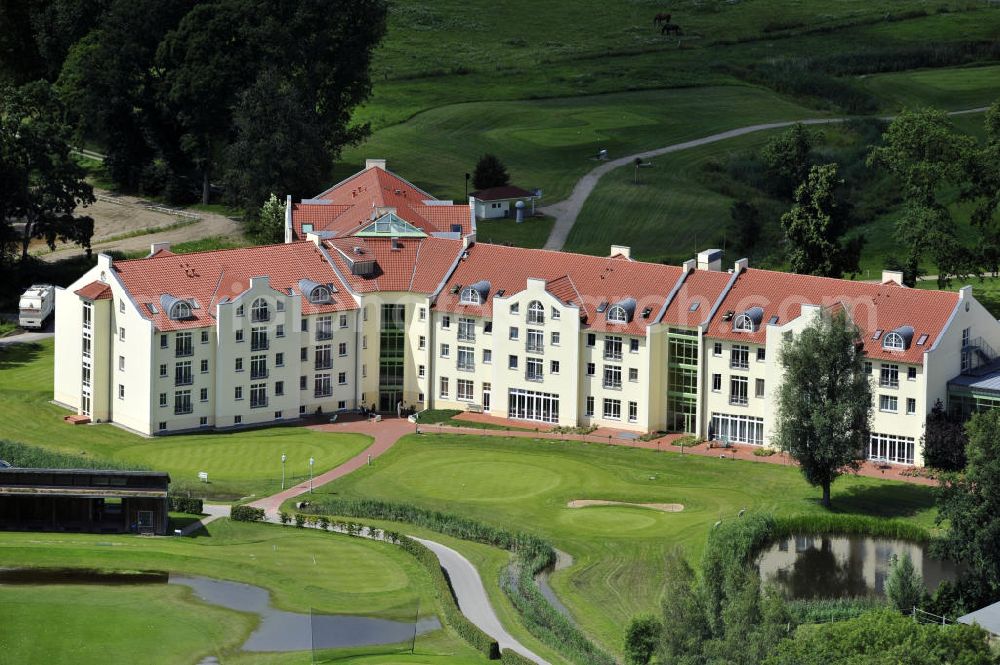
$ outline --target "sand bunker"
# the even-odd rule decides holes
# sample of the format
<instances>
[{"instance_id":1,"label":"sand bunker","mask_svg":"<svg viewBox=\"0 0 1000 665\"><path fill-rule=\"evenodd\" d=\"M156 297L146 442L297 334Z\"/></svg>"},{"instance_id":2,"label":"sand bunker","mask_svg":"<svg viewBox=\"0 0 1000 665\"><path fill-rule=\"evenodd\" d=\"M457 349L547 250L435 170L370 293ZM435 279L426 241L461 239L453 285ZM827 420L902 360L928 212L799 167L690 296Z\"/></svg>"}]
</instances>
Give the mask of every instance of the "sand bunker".
<instances>
[{"instance_id":1,"label":"sand bunker","mask_svg":"<svg viewBox=\"0 0 1000 665\"><path fill-rule=\"evenodd\" d=\"M581 500L570 501L567 506L571 508L580 508L592 506L607 506L611 505L620 506L629 506L653 509L665 512L681 512L684 508L683 504L671 503L634 503L604 500Z\"/></svg>"}]
</instances>

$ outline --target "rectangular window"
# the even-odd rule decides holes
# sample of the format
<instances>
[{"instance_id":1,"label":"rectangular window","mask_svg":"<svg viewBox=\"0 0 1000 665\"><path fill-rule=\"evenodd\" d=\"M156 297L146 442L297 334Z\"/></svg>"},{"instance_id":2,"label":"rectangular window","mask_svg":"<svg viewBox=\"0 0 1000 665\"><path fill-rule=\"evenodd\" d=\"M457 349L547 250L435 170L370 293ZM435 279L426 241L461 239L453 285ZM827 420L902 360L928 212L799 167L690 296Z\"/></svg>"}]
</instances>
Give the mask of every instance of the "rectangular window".
<instances>
[{"instance_id":1,"label":"rectangular window","mask_svg":"<svg viewBox=\"0 0 1000 665\"><path fill-rule=\"evenodd\" d=\"M439 394L441 398L447 398L449 395L449 379L446 377L441 377L439 383Z\"/></svg>"},{"instance_id":2,"label":"rectangular window","mask_svg":"<svg viewBox=\"0 0 1000 665\"><path fill-rule=\"evenodd\" d=\"M204 359L200 361L200 372L203 373L208 373L209 371L209 363L207 359Z\"/></svg>"},{"instance_id":3,"label":"rectangular window","mask_svg":"<svg viewBox=\"0 0 1000 665\"><path fill-rule=\"evenodd\" d=\"M592 333L587 333L586 344L589 347L596 347L596 334Z\"/></svg>"},{"instance_id":4,"label":"rectangular window","mask_svg":"<svg viewBox=\"0 0 1000 665\"><path fill-rule=\"evenodd\" d=\"M512 325L509 329L509 339L515 341L519 339L519 328Z\"/></svg>"},{"instance_id":5,"label":"rectangular window","mask_svg":"<svg viewBox=\"0 0 1000 665\"><path fill-rule=\"evenodd\" d=\"M191 361L175 362L175 385L180 386L193 384L193 377Z\"/></svg>"},{"instance_id":6,"label":"rectangular window","mask_svg":"<svg viewBox=\"0 0 1000 665\"><path fill-rule=\"evenodd\" d=\"M472 380L458 379L456 383L457 399L461 401L472 401L474 398L474 383Z\"/></svg>"},{"instance_id":7,"label":"rectangular window","mask_svg":"<svg viewBox=\"0 0 1000 665\"><path fill-rule=\"evenodd\" d=\"M914 415L916 412L916 402L915 398L907 398L906 403L906 415Z\"/></svg>"},{"instance_id":8,"label":"rectangular window","mask_svg":"<svg viewBox=\"0 0 1000 665\"><path fill-rule=\"evenodd\" d=\"M742 376L731 376L730 396L729 403L735 405L744 405L748 404L748 377Z\"/></svg>"},{"instance_id":9,"label":"rectangular window","mask_svg":"<svg viewBox=\"0 0 1000 665\"><path fill-rule=\"evenodd\" d=\"M914 461L914 438L874 432L870 434L868 458L872 460L891 463L912 465Z\"/></svg>"},{"instance_id":10,"label":"rectangular window","mask_svg":"<svg viewBox=\"0 0 1000 665\"><path fill-rule=\"evenodd\" d=\"M267 360L267 355L256 355L251 357L251 379L263 379L268 377Z\"/></svg>"},{"instance_id":11,"label":"rectangular window","mask_svg":"<svg viewBox=\"0 0 1000 665\"><path fill-rule=\"evenodd\" d=\"M551 319L556 320L560 320L561 316L560 310L553 306L551 309Z\"/></svg>"},{"instance_id":12,"label":"rectangular window","mask_svg":"<svg viewBox=\"0 0 1000 665\"><path fill-rule=\"evenodd\" d=\"M304 361L303 362L308 360L308 347L301 347L300 350L300 361Z\"/></svg>"},{"instance_id":13,"label":"rectangular window","mask_svg":"<svg viewBox=\"0 0 1000 665\"><path fill-rule=\"evenodd\" d=\"M201 344L205 344L209 342L209 332L206 330L202 330L200 334L201 338Z\"/></svg>"},{"instance_id":14,"label":"rectangular window","mask_svg":"<svg viewBox=\"0 0 1000 665\"><path fill-rule=\"evenodd\" d=\"M639 350L639 346L640 346L638 338L630 338L630 353L637 353Z\"/></svg>"},{"instance_id":15,"label":"rectangular window","mask_svg":"<svg viewBox=\"0 0 1000 665\"><path fill-rule=\"evenodd\" d=\"M738 345L734 344L731 349L730 367L734 369L749 369L749 347L745 345Z\"/></svg>"},{"instance_id":16,"label":"rectangular window","mask_svg":"<svg viewBox=\"0 0 1000 665\"><path fill-rule=\"evenodd\" d=\"M586 396L585 416L592 417L594 416L595 404L595 398L592 396Z\"/></svg>"},{"instance_id":17,"label":"rectangular window","mask_svg":"<svg viewBox=\"0 0 1000 665\"><path fill-rule=\"evenodd\" d=\"M316 374L314 378L314 397L324 397L332 395L332 378L330 373L322 373L320 374Z\"/></svg>"},{"instance_id":18,"label":"rectangular window","mask_svg":"<svg viewBox=\"0 0 1000 665\"><path fill-rule=\"evenodd\" d=\"M881 387L898 388L899 382L899 370L898 365L892 364L882 364L880 371L880 380L879 384Z\"/></svg>"},{"instance_id":19,"label":"rectangular window","mask_svg":"<svg viewBox=\"0 0 1000 665\"><path fill-rule=\"evenodd\" d=\"M638 382L638 368L629 368L628 372L629 382Z\"/></svg>"},{"instance_id":20,"label":"rectangular window","mask_svg":"<svg viewBox=\"0 0 1000 665\"><path fill-rule=\"evenodd\" d=\"M418 310L418 317L420 321L422 321L426 320L426 313L427 311L425 307L420 307Z\"/></svg>"},{"instance_id":21,"label":"rectangular window","mask_svg":"<svg viewBox=\"0 0 1000 665\"><path fill-rule=\"evenodd\" d=\"M208 420L206 416L201 416L199 419L199 425L201 426L205 426L208 424Z\"/></svg>"},{"instance_id":22,"label":"rectangular window","mask_svg":"<svg viewBox=\"0 0 1000 665\"><path fill-rule=\"evenodd\" d=\"M126 301L123 300L119 301L119 311L122 313L126 312L125 311L125 302Z\"/></svg>"},{"instance_id":23,"label":"rectangular window","mask_svg":"<svg viewBox=\"0 0 1000 665\"><path fill-rule=\"evenodd\" d=\"M235 415L233 421L235 426L242 423L242 415Z\"/></svg>"},{"instance_id":24,"label":"rectangular window","mask_svg":"<svg viewBox=\"0 0 1000 665\"><path fill-rule=\"evenodd\" d=\"M276 337L278 338L282 338L285 336L284 333L284 325L282 324L277 324L276 327Z\"/></svg>"},{"instance_id":25,"label":"rectangular window","mask_svg":"<svg viewBox=\"0 0 1000 665\"><path fill-rule=\"evenodd\" d=\"M587 376L594 376L596 373L596 364L592 362L588 362L586 366L586 372Z\"/></svg>"},{"instance_id":26,"label":"rectangular window","mask_svg":"<svg viewBox=\"0 0 1000 665\"><path fill-rule=\"evenodd\" d=\"M528 329L527 333L526 348L527 352L538 353L542 353L544 349L544 333L542 330Z\"/></svg>"},{"instance_id":27,"label":"rectangular window","mask_svg":"<svg viewBox=\"0 0 1000 665\"><path fill-rule=\"evenodd\" d=\"M907 368L907 380L913 381L917 379L917 369L914 365Z\"/></svg>"},{"instance_id":28,"label":"rectangular window","mask_svg":"<svg viewBox=\"0 0 1000 665\"><path fill-rule=\"evenodd\" d=\"M765 383L764 379L758 378L755 381L755 398L763 398L765 393Z\"/></svg>"},{"instance_id":29,"label":"rectangular window","mask_svg":"<svg viewBox=\"0 0 1000 665\"><path fill-rule=\"evenodd\" d=\"M82 356L85 358L90 358L91 356L92 340L88 333L84 333L84 335L82 338Z\"/></svg>"},{"instance_id":30,"label":"rectangular window","mask_svg":"<svg viewBox=\"0 0 1000 665\"><path fill-rule=\"evenodd\" d=\"M167 377L168 373L168 365L166 364L160 364L160 370L159 374L161 378L166 377Z\"/></svg>"},{"instance_id":31,"label":"rectangular window","mask_svg":"<svg viewBox=\"0 0 1000 665\"><path fill-rule=\"evenodd\" d=\"M531 390L515 389L508 389L508 417L514 419L557 423L559 418L559 395Z\"/></svg>"},{"instance_id":32,"label":"rectangular window","mask_svg":"<svg viewBox=\"0 0 1000 665\"><path fill-rule=\"evenodd\" d=\"M493 325L492 321L484 321L483 328L484 326L484 334L492 334Z\"/></svg>"},{"instance_id":33,"label":"rectangular window","mask_svg":"<svg viewBox=\"0 0 1000 665\"><path fill-rule=\"evenodd\" d=\"M315 339L318 341L324 341L332 338L332 316L320 316L316 318Z\"/></svg>"},{"instance_id":34,"label":"rectangular window","mask_svg":"<svg viewBox=\"0 0 1000 665\"><path fill-rule=\"evenodd\" d=\"M442 329L450 329L450 316L446 315L441 318L443 319L442 320L441 325Z\"/></svg>"},{"instance_id":35,"label":"rectangular window","mask_svg":"<svg viewBox=\"0 0 1000 665\"><path fill-rule=\"evenodd\" d=\"M332 352L331 345L325 344L316 347L314 354L314 369L318 370L327 369L331 369L333 365L332 358Z\"/></svg>"},{"instance_id":36,"label":"rectangular window","mask_svg":"<svg viewBox=\"0 0 1000 665\"><path fill-rule=\"evenodd\" d=\"M235 329L235 342L240 343L244 341L244 329Z\"/></svg>"},{"instance_id":37,"label":"rectangular window","mask_svg":"<svg viewBox=\"0 0 1000 665\"><path fill-rule=\"evenodd\" d=\"M898 399L896 396L886 395L879 395L879 411L894 413L898 411Z\"/></svg>"},{"instance_id":38,"label":"rectangular window","mask_svg":"<svg viewBox=\"0 0 1000 665\"><path fill-rule=\"evenodd\" d=\"M309 320L303 317L300 321L300 331L303 332L308 332L309 328Z\"/></svg>"},{"instance_id":39,"label":"rectangular window","mask_svg":"<svg viewBox=\"0 0 1000 665\"><path fill-rule=\"evenodd\" d=\"M622 338L615 336L607 336L604 340L604 352L603 356L605 360L621 360L622 356Z\"/></svg>"},{"instance_id":40,"label":"rectangular window","mask_svg":"<svg viewBox=\"0 0 1000 665\"><path fill-rule=\"evenodd\" d=\"M426 337L421 335L418 339L418 349L422 350L426 348Z\"/></svg>"},{"instance_id":41,"label":"rectangular window","mask_svg":"<svg viewBox=\"0 0 1000 665\"><path fill-rule=\"evenodd\" d=\"M512 303L509 308L509 311L511 315L519 315L519 303Z\"/></svg>"},{"instance_id":42,"label":"rectangular window","mask_svg":"<svg viewBox=\"0 0 1000 665\"><path fill-rule=\"evenodd\" d=\"M734 443L743 443L757 445L763 445L763 418L751 416L712 413L709 429L709 439L726 441Z\"/></svg>"},{"instance_id":43,"label":"rectangular window","mask_svg":"<svg viewBox=\"0 0 1000 665\"><path fill-rule=\"evenodd\" d=\"M236 386L234 389L234 400L243 400L243 386Z\"/></svg>"},{"instance_id":44,"label":"rectangular window","mask_svg":"<svg viewBox=\"0 0 1000 665\"><path fill-rule=\"evenodd\" d=\"M346 385L347 383L347 376L346 372L339 372L338 375L338 384L341 385Z\"/></svg>"},{"instance_id":45,"label":"rectangular window","mask_svg":"<svg viewBox=\"0 0 1000 665\"><path fill-rule=\"evenodd\" d=\"M550 339L550 343L554 346L560 346L560 333L555 331L551 332Z\"/></svg>"},{"instance_id":46,"label":"rectangular window","mask_svg":"<svg viewBox=\"0 0 1000 665\"><path fill-rule=\"evenodd\" d=\"M178 332L175 337L175 355L178 357L185 357L193 355L193 351L192 336L191 332Z\"/></svg>"},{"instance_id":47,"label":"rectangular window","mask_svg":"<svg viewBox=\"0 0 1000 665\"><path fill-rule=\"evenodd\" d=\"M300 390L307 390L307 386L308 378L307 376L300 376Z\"/></svg>"},{"instance_id":48,"label":"rectangular window","mask_svg":"<svg viewBox=\"0 0 1000 665\"><path fill-rule=\"evenodd\" d=\"M756 359L758 362L762 362L766 360L766 351L765 347L758 347L756 350Z\"/></svg>"},{"instance_id":49,"label":"rectangular window","mask_svg":"<svg viewBox=\"0 0 1000 665\"><path fill-rule=\"evenodd\" d=\"M458 341L468 341L470 342L475 340L475 320L468 318L459 318L458 323Z\"/></svg>"},{"instance_id":50,"label":"rectangular window","mask_svg":"<svg viewBox=\"0 0 1000 665\"><path fill-rule=\"evenodd\" d=\"M712 391L717 392L721 391L721 387L722 375L719 373L713 373L712 376Z\"/></svg>"},{"instance_id":51,"label":"rectangular window","mask_svg":"<svg viewBox=\"0 0 1000 665\"><path fill-rule=\"evenodd\" d=\"M236 372L242 372L243 370L243 359L242 357L238 357L236 358L235 359L235 368L234 368Z\"/></svg>"},{"instance_id":52,"label":"rectangular window","mask_svg":"<svg viewBox=\"0 0 1000 665\"><path fill-rule=\"evenodd\" d=\"M518 355L510 355L508 361L508 365L509 369L517 369L519 365L518 360Z\"/></svg>"},{"instance_id":53,"label":"rectangular window","mask_svg":"<svg viewBox=\"0 0 1000 665\"><path fill-rule=\"evenodd\" d=\"M606 398L602 400L603 410L603 416L605 419L616 420L621 420L621 400L615 399L608 399Z\"/></svg>"},{"instance_id":54,"label":"rectangular window","mask_svg":"<svg viewBox=\"0 0 1000 665\"><path fill-rule=\"evenodd\" d=\"M368 348L367 341L367 335L363 335L362 338L362 349L366 349Z\"/></svg>"},{"instance_id":55,"label":"rectangular window","mask_svg":"<svg viewBox=\"0 0 1000 665\"><path fill-rule=\"evenodd\" d=\"M539 358L528 357L526 360L526 380L531 381L543 381L543 361Z\"/></svg>"},{"instance_id":56,"label":"rectangular window","mask_svg":"<svg viewBox=\"0 0 1000 665\"><path fill-rule=\"evenodd\" d=\"M84 387L89 387L91 384L91 366L87 364L82 365L81 382Z\"/></svg>"},{"instance_id":57,"label":"rectangular window","mask_svg":"<svg viewBox=\"0 0 1000 665\"><path fill-rule=\"evenodd\" d=\"M281 312L285 311L285 302L282 300L277 300L275 304L276 306L276 311Z\"/></svg>"},{"instance_id":58,"label":"rectangular window","mask_svg":"<svg viewBox=\"0 0 1000 665\"><path fill-rule=\"evenodd\" d=\"M275 365L278 367L284 367L284 352L280 352L275 354Z\"/></svg>"},{"instance_id":59,"label":"rectangular window","mask_svg":"<svg viewBox=\"0 0 1000 665\"><path fill-rule=\"evenodd\" d=\"M160 334L160 348L168 348L169 344L169 335L165 334Z\"/></svg>"},{"instance_id":60,"label":"rectangular window","mask_svg":"<svg viewBox=\"0 0 1000 665\"><path fill-rule=\"evenodd\" d=\"M119 358L119 371L124 371L125 367L125 357L120 355Z\"/></svg>"},{"instance_id":61,"label":"rectangular window","mask_svg":"<svg viewBox=\"0 0 1000 665\"><path fill-rule=\"evenodd\" d=\"M621 389L622 379L622 370L621 366L613 365L605 365L603 372L603 387L611 389Z\"/></svg>"},{"instance_id":62,"label":"rectangular window","mask_svg":"<svg viewBox=\"0 0 1000 665\"><path fill-rule=\"evenodd\" d=\"M167 427L167 423L165 421L161 421L158 423L158 427L159 431L166 431Z\"/></svg>"},{"instance_id":63,"label":"rectangular window","mask_svg":"<svg viewBox=\"0 0 1000 665\"><path fill-rule=\"evenodd\" d=\"M475 347L457 346L457 366L459 370L470 371L474 371L475 367Z\"/></svg>"},{"instance_id":64,"label":"rectangular window","mask_svg":"<svg viewBox=\"0 0 1000 665\"><path fill-rule=\"evenodd\" d=\"M339 327L342 329L346 329L348 326L348 316L345 314L340 314L339 317Z\"/></svg>"},{"instance_id":65,"label":"rectangular window","mask_svg":"<svg viewBox=\"0 0 1000 665\"><path fill-rule=\"evenodd\" d=\"M628 404L629 411L628 414L628 421L633 423L637 421L638 404L634 401L629 401Z\"/></svg>"},{"instance_id":66,"label":"rectangular window","mask_svg":"<svg viewBox=\"0 0 1000 665\"><path fill-rule=\"evenodd\" d=\"M440 357L444 358L448 358L450 355L450 345L442 343L440 346Z\"/></svg>"},{"instance_id":67,"label":"rectangular window","mask_svg":"<svg viewBox=\"0 0 1000 665\"><path fill-rule=\"evenodd\" d=\"M269 343L267 329L263 327L253 327L251 330L251 350L254 351L267 350L269 347Z\"/></svg>"},{"instance_id":68,"label":"rectangular window","mask_svg":"<svg viewBox=\"0 0 1000 665\"><path fill-rule=\"evenodd\" d=\"M864 370L866 374L871 375L873 370L873 366L872 362L868 361L864 361Z\"/></svg>"},{"instance_id":69,"label":"rectangular window","mask_svg":"<svg viewBox=\"0 0 1000 665\"><path fill-rule=\"evenodd\" d=\"M84 302L83 304L82 317L83 321L82 322L84 330L88 330L92 329L92 302Z\"/></svg>"},{"instance_id":70,"label":"rectangular window","mask_svg":"<svg viewBox=\"0 0 1000 665\"><path fill-rule=\"evenodd\" d=\"M492 364L492 349L483 349L482 357L484 364Z\"/></svg>"},{"instance_id":71,"label":"rectangular window","mask_svg":"<svg viewBox=\"0 0 1000 665\"><path fill-rule=\"evenodd\" d=\"M418 368L418 376L422 378L426 376L426 366L424 365L419 365Z\"/></svg>"},{"instance_id":72,"label":"rectangular window","mask_svg":"<svg viewBox=\"0 0 1000 665\"><path fill-rule=\"evenodd\" d=\"M250 388L250 404L251 408L262 408L268 405L267 385L262 383L263 384L252 384Z\"/></svg>"},{"instance_id":73,"label":"rectangular window","mask_svg":"<svg viewBox=\"0 0 1000 665\"><path fill-rule=\"evenodd\" d=\"M550 363L550 373L554 374L558 374L560 369L560 362L553 359Z\"/></svg>"},{"instance_id":74,"label":"rectangular window","mask_svg":"<svg viewBox=\"0 0 1000 665\"><path fill-rule=\"evenodd\" d=\"M160 393L159 398L159 406L162 407L166 407L168 403L168 397L167 393Z\"/></svg>"},{"instance_id":75,"label":"rectangular window","mask_svg":"<svg viewBox=\"0 0 1000 665\"><path fill-rule=\"evenodd\" d=\"M119 337L120 341L124 341L125 337L125 328L120 326L119 331Z\"/></svg>"},{"instance_id":76,"label":"rectangular window","mask_svg":"<svg viewBox=\"0 0 1000 665\"><path fill-rule=\"evenodd\" d=\"M199 393L199 397L200 401L204 402L208 401L208 388L201 388Z\"/></svg>"},{"instance_id":77,"label":"rectangular window","mask_svg":"<svg viewBox=\"0 0 1000 665\"><path fill-rule=\"evenodd\" d=\"M722 356L722 342L714 342L713 347L713 356Z\"/></svg>"},{"instance_id":78,"label":"rectangular window","mask_svg":"<svg viewBox=\"0 0 1000 665\"><path fill-rule=\"evenodd\" d=\"M348 347L346 342L340 342L338 345L338 356L343 357L347 356L348 352Z\"/></svg>"}]
</instances>

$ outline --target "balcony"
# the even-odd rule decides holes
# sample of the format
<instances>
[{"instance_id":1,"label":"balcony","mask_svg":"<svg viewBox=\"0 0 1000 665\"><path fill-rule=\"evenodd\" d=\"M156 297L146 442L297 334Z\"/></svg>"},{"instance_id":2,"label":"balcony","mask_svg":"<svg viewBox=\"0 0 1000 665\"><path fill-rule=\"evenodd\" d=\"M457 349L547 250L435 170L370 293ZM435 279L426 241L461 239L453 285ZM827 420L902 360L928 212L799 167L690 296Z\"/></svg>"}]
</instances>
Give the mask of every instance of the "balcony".
<instances>
[{"instance_id":1,"label":"balcony","mask_svg":"<svg viewBox=\"0 0 1000 665\"><path fill-rule=\"evenodd\" d=\"M532 342L530 341L526 343L526 352L533 353L542 354L544 351L544 343L540 342Z\"/></svg>"},{"instance_id":2,"label":"balcony","mask_svg":"<svg viewBox=\"0 0 1000 665\"><path fill-rule=\"evenodd\" d=\"M882 377L879 382L879 386L885 388L891 388L895 389L899 387L899 382L898 377L894 379Z\"/></svg>"},{"instance_id":3,"label":"balcony","mask_svg":"<svg viewBox=\"0 0 1000 665\"><path fill-rule=\"evenodd\" d=\"M620 380L616 381L610 380L605 379L602 383L603 388L613 390L622 390L622 384Z\"/></svg>"},{"instance_id":4,"label":"balcony","mask_svg":"<svg viewBox=\"0 0 1000 665\"><path fill-rule=\"evenodd\" d=\"M316 341L323 341L332 339L333 335L332 333L332 329L316 329Z\"/></svg>"},{"instance_id":5,"label":"balcony","mask_svg":"<svg viewBox=\"0 0 1000 665\"><path fill-rule=\"evenodd\" d=\"M743 395L730 395L729 402L730 405L744 406L748 405L748 400L747 396Z\"/></svg>"},{"instance_id":6,"label":"balcony","mask_svg":"<svg viewBox=\"0 0 1000 665\"><path fill-rule=\"evenodd\" d=\"M270 321L270 315L269 311L252 311L251 317L251 321L254 323L266 322Z\"/></svg>"},{"instance_id":7,"label":"balcony","mask_svg":"<svg viewBox=\"0 0 1000 665\"><path fill-rule=\"evenodd\" d=\"M332 359L317 359L314 366L316 370L327 370L332 369L333 366Z\"/></svg>"},{"instance_id":8,"label":"balcony","mask_svg":"<svg viewBox=\"0 0 1000 665\"><path fill-rule=\"evenodd\" d=\"M251 399L251 408L263 408L268 406L268 400L265 396L264 398Z\"/></svg>"},{"instance_id":9,"label":"balcony","mask_svg":"<svg viewBox=\"0 0 1000 665\"><path fill-rule=\"evenodd\" d=\"M250 376L251 379L264 379L268 378L269 374L268 369L260 369L256 370L252 369Z\"/></svg>"},{"instance_id":10,"label":"balcony","mask_svg":"<svg viewBox=\"0 0 1000 665\"><path fill-rule=\"evenodd\" d=\"M184 345L180 345L175 348L175 357L188 357L193 355L193 345L189 344Z\"/></svg>"},{"instance_id":11,"label":"balcony","mask_svg":"<svg viewBox=\"0 0 1000 665\"><path fill-rule=\"evenodd\" d=\"M319 398L324 397L328 397L332 396L332 388L329 387L317 390L314 390L314 397Z\"/></svg>"},{"instance_id":12,"label":"balcony","mask_svg":"<svg viewBox=\"0 0 1000 665\"><path fill-rule=\"evenodd\" d=\"M463 330L460 326L457 336L457 341L471 342L475 342L476 336L474 330Z\"/></svg>"},{"instance_id":13,"label":"balcony","mask_svg":"<svg viewBox=\"0 0 1000 665\"><path fill-rule=\"evenodd\" d=\"M189 372L175 375L175 386L184 386L193 384L193 374Z\"/></svg>"},{"instance_id":14,"label":"balcony","mask_svg":"<svg viewBox=\"0 0 1000 665\"><path fill-rule=\"evenodd\" d=\"M457 369L460 371L472 372L475 371L475 362L457 362Z\"/></svg>"},{"instance_id":15,"label":"balcony","mask_svg":"<svg viewBox=\"0 0 1000 665\"><path fill-rule=\"evenodd\" d=\"M252 340L251 351L264 351L269 349L269 342L267 338L259 339L260 338Z\"/></svg>"},{"instance_id":16,"label":"balcony","mask_svg":"<svg viewBox=\"0 0 1000 665\"><path fill-rule=\"evenodd\" d=\"M193 408L191 404L187 403L175 405L174 415L182 415L189 414L193 412Z\"/></svg>"},{"instance_id":17,"label":"balcony","mask_svg":"<svg viewBox=\"0 0 1000 665\"><path fill-rule=\"evenodd\" d=\"M621 350L609 350L605 349L603 356L603 360L621 361L623 356Z\"/></svg>"},{"instance_id":18,"label":"balcony","mask_svg":"<svg viewBox=\"0 0 1000 665\"><path fill-rule=\"evenodd\" d=\"M732 369L749 370L749 362L748 358L732 358L730 364L730 368Z\"/></svg>"},{"instance_id":19,"label":"balcony","mask_svg":"<svg viewBox=\"0 0 1000 665\"><path fill-rule=\"evenodd\" d=\"M525 380L533 382L543 382L543 372L537 371L529 371L525 373Z\"/></svg>"}]
</instances>

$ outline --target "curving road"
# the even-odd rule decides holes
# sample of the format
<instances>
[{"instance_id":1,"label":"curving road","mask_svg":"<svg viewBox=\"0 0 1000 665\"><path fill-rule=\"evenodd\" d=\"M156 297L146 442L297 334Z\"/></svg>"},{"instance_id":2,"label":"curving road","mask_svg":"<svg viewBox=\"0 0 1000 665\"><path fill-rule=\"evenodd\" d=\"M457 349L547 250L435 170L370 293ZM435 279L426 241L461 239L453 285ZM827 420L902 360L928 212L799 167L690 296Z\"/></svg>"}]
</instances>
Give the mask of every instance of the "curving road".
<instances>
[{"instance_id":1,"label":"curving road","mask_svg":"<svg viewBox=\"0 0 1000 665\"><path fill-rule=\"evenodd\" d=\"M580 212L585 202L596 186L601 177L613 170L630 164L637 158L646 159L705 145L761 131L786 127L797 124L812 125L839 123L854 119L853 117L837 117L833 118L817 118L757 124L734 129L687 141L633 154L605 162L591 170L577 182L568 198L554 204L539 208L540 211L555 218L555 223L544 248L552 250L562 250ZM952 116L985 112L990 107L976 107L976 108L947 112ZM881 116L882 120L891 120L896 116Z\"/></svg>"}]
</instances>

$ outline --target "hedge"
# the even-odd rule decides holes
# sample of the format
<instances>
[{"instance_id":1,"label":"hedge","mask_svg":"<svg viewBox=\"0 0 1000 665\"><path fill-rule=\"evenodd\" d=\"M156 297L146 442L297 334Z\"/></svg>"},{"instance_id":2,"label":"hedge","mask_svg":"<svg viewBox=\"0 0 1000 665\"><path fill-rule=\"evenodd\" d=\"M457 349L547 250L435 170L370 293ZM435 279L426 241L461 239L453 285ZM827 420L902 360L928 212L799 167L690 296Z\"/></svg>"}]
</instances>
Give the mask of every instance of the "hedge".
<instances>
[{"instance_id":1,"label":"hedge","mask_svg":"<svg viewBox=\"0 0 1000 665\"><path fill-rule=\"evenodd\" d=\"M168 511L199 515L203 514L203 500L199 498L184 497L172 495L168 497Z\"/></svg>"},{"instance_id":2,"label":"hedge","mask_svg":"<svg viewBox=\"0 0 1000 665\"><path fill-rule=\"evenodd\" d=\"M536 665L535 661L529 659L516 652L511 649L502 649L500 656L500 660L503 665Z\"/></svg>"},{"instance_id":3,"label":"hedge","mask_svg":"<svg viewBox=\"0 0 1000 665\"><path fill-rule=\"evenodd\" d=\"M103 459L97 459L82 455L73 454L51 450L18 442L0 439L0 460L4 460L14 467L23 468L82 469L125 470L147 470L146 467Z\"/></svg>"},{"instance_id":4,"label":"hedge","mask_svg":"<svg viewBox=\"0 0 1000 665\"><path fill-rule=\"evenodd\" d=\"M265 511L261 508L257 508L247 505L240 505L231 507L230 519L234 521L251 522L265 521Z\"/></svg>"}]
</instances>

